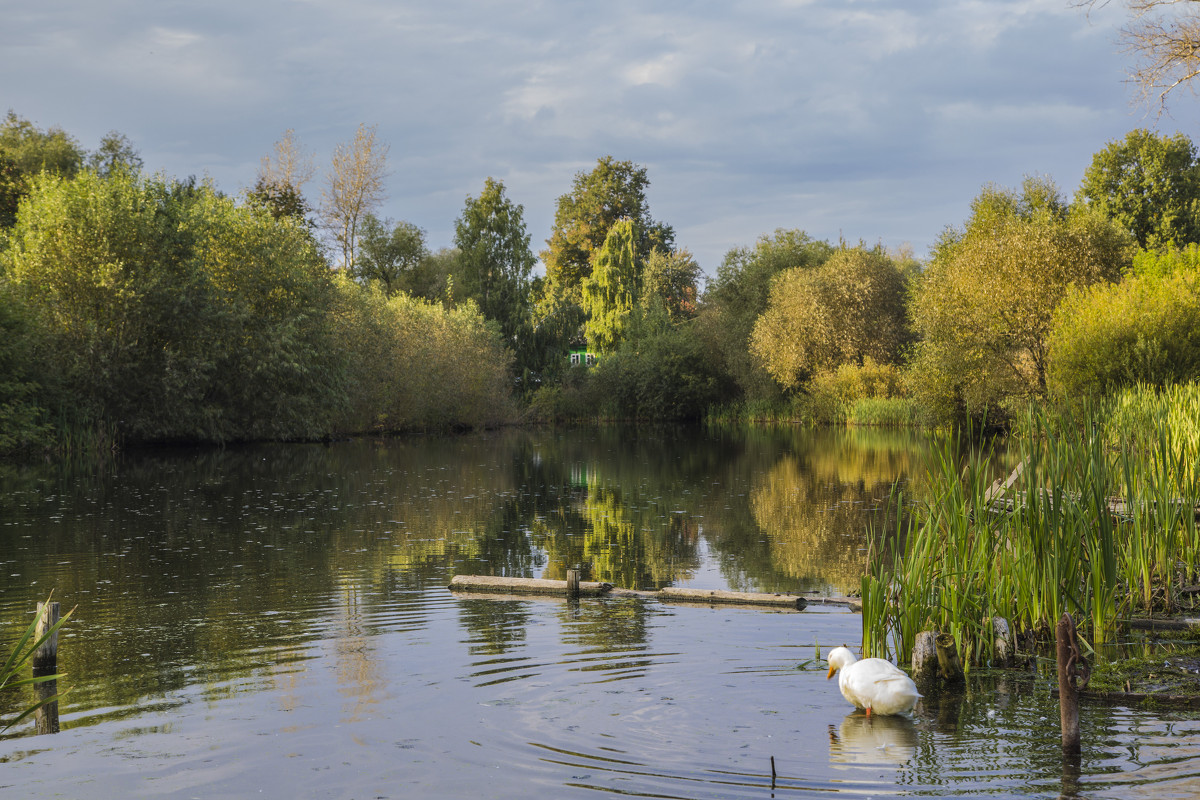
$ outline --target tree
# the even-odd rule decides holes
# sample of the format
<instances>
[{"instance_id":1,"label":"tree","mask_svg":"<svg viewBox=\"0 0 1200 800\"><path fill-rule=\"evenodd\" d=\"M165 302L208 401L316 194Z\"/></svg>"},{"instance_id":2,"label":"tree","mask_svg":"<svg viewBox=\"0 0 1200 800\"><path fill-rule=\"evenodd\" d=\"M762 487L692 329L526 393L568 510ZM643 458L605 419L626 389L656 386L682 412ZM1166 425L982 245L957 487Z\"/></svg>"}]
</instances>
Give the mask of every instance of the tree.
<instances>
[{"instance_id":1,"label":"tree","mask_svg":"<svg viewBox=\"0 0 1200 800\"><path fill-rule=\"evenodd\" d=\"M991 409L990 421L1014 410L1013 403L1045 395L1049 339L1054 312L1069 287L1117 280L1129 261L1133 241L1127 232L1087 208L1066 209L1052 183L1043 179L1027 179L1020 193L988 186L972 204L972 214L962 230L949 229L935 247L933 258L917 286L912 307L914 327L921 337L912 369L913 388L924 406L944 420L983 416Z\"/></svg>"},{"instance_id":2,"label":"tree","mask_svg":"<svg viewBox=\"0 0 1200 800\"><path fill-rule=\"evenodd\" d=\"M715 280L709 283L704 296L701 313L702 329L711 340L726 369L746 397L753 399L775 396L779 391L777 384L749 352L750 337L757 319L767 308L773 279L781 272L793 268L814 269L827 260L836 249L827 242L814 240L803 231L778 229L773 236L762 235L754 246L730 249L718 270Z\"/></svg>"},{"instance_id":3,"label":"tree","mask_svg":"<svg viewBox=\"0 0 1200 800\"><path fill-rule=\"evenodd\" d=\"M364 218L380 206L385 198L384 180L387 175L387 163L388 145L376 142L376 127L360 124L353 141L336 146L322 195L322 217L342 255L342 268L353 270L361 224Z\"/></svg>"},{"instance_id":4,"label":"tree","mask_svg":"<svg viewBox=\"0 0 1200 800\"><path fill-rule=\"evenodd\" d=\"M130 140L120 132L113 130L102 137L99 148L88 155L87 166L95 171L102 177L108 177L119 171L139 172L143 166L143 161Z\"/></svg>"},{"instance_id":5,"label":"tree","mask_svg":"<svg viewBox=\"0 0 1200 800\"><path fill-rule=\"evenodd\" d=\"M571 192L558 198L552 234L541 257L546 269L549 290L575 297L583 280L591 274L594 254L604 243L611 227L620 220L632 221L635 262L639 268L654 249L670 250L674 240L674 232L671 226L654 221L650 216L645 191L649 184L645 167L639 167L628 161L615 161L612 156L603 156L591 172L580 172L575 175Z\"/></svg>"},{"instance_id":6,"label":"tree","mask_svg":"<svg viewBox=\"0 0 1200 800\"><path fill-rule=\"evenodd\" d=\"M1084 176L1077 194L1077 201L1081 201L1131 232L1142 248L1157 248L1172 244L1180 246L1200 240L1200 167L1193 142L1180 132L1169 138L1144 129L1137 129L1127 134L1123 141L1113 141L1095 155Z\"/></svg>"},{"instance_id":7,"label":"tree","mask_svg":"<svg viewBox=\"0 0 1200 800\"><path fill-rule=\"evenodd\" d=\"M429 255L425 242L425 232L410 222L379 221L372 213L364 217L361 227L359 257L349 273L364 286L377 281L386 296L390 297L400 291L412 292L412 275Z\"/></svg>"},{"instance_id":8,"label":"tree","mask_svg":"<svg viewBox=\"0 0 1200 800\"><path fill-rule=\"evenodd\" d=\"M697 312L698 286L701 274L700 267L687 249L681 249L668 253L656 248L647 259L642 272L641 282L642 286L640 304L645 311L652 313L661 311L669 321L676 322L694 317Z\"/></svg>"},{"instance_id":9,"label":"tree","mask_svg":"<svg viewBox=\"0 0 1200 800\"><path fill-rule=\"evenodd\" d=\"M588 315L586 330L589 348L600 353L611 353L621 341L638 294L638 277L635 259L635 228L633 220L621 220L611 227L602 248L595 253L591 273L582 283L582 306Z\"/></svg>"},{"instance_id":10,"label":"tree","mask_svg":"<svg viewBox=\"0 0 1200 800\"><path fill-rule=\"evenodd\" d=\"M467 196L463 214L455 221L455 245L459 252L458 275L455 288L458 298L475 300L485 317L499 323L503 340L513 347L519 332L528 327L530 315L529 298L531 273L536 260L530 249L530 237L526 232L522 205L512 203L506 196L503 183L488 177L478 198Z\"/></svg>"},{"instance_id":11,"label":"tree","mask_svg":"<svg viewBox=\"0 0 1200 800\"><path fill-rule=\"evenodd\" d=\"M840 249L821 265L814 268L796 267L782 273L775 279L767 308L754 325L749 350L784 388L794 388L818 370L832 370L843 364L862 366L867 359L882 364L898 363L905 347L911 340L906 307L906 279L900 265L877 248L869 250L861 246Z\"/></svg>"},{"instance_id":12,"label":"tree","mask_svg":"<svg viewBox=\"0 0 1200 800\"><path fill-rule=\"evenodd\" d=\"M0 227L10 227L15 220L19 199L29 192L32 180L43 172L69 177L78 172L84 161L84 152L75 140L61 128L38 129L31 121L18 116L10 109L0 127Z\"/></svg>"},{"instance_id":13,"label":"tree","mask_svg":"<svg viewBox=\"0 0 1200 800\"><path fill-rule=\"evenodd\" d=\"M1160 111L1164 109L1169 95L1175 90L1192 82L1200 73L1200 7L1195 0L1127 0L1126 5L1130 8L1131 20L1121 31L1121 39L1126 51L1135 57L1138 63L1130 75L1139 88L1145 100L1158 103ZM1098 0L1081 0L1080 5L1091 7Z\"/></svg>"},{"instance_id":14,"label":"tree","mask_svg":"<svg viewBox=\"0 0 1200 800\"><path fill-rule=\"evenodd\" d=\"M283 138L275 143L275 156L263 156L254 187L248 193L250 201L267 209L276 219L291 217L310 227L312 209L303 193L303 186L311 180L315 172L312 155L303 149L297 141L293 130L288 128Z\"/></svg>"}]
</instances>

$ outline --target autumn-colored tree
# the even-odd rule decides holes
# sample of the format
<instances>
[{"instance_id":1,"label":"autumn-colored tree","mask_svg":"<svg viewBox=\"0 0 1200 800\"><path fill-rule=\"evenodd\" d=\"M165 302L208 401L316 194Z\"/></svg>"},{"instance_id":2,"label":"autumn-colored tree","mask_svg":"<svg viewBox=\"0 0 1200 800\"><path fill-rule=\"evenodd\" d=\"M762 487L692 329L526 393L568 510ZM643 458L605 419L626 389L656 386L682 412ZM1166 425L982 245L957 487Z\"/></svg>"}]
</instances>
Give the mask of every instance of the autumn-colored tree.
<instances>
[{"instance_id":1,"label":"autumn-colored tree","mask_svg":"<svg viewBox=\"0 0 1200 800\"><path fill-rule=\"evenodd\" d=\"M936 246L932 260L918 284L912 307L914 325L921 338L912 367L913 388L923 405L944 421L989 415L995 422L1022 400L1045 395L1052 316L1069 287L1117 280L1132 254L1132 237L1118 226L1086 208L1067 209L1053 184L1045 179L1027 179L1020 193L988 186L972 204L972 214L962 230L950 229Z\"/></svg>"},{"instance_id":2,"label":"autumn-colored tree","mask_svg":"<svg viewBox=\"0 0 1200 800\"><path fill-rule=\"evenodd\" d=\"M330 170L326 175L326 185L322 192L321 216L342 255L341 267L351 271L355 262L361 225L366 215L378 208L386 197L384 182L387 175L387 157L390 146L376 140L376 127L360 124L352 141L335 146Z\"/></svg>"},{"instance_id":3,"label":"autumn-colored tree","mask_svg":"<svg viewBox=\"0 0 1200 800\"><path fill-rule=\"evenodd\" d=\"M275 218L290 217L309 225L312 208L303 193L303 187L314 177L315 169L312 155L299 144L292 129L288 129L281 140L274 144L274 156L263 156L254 187L248 192L250 200L268 209Z\"/></svg>"},{"instance_id":4,"label":"autumn-colored tree","mask_svg":"<svg viewBox=\"0 0 1200 800\"><path fill-rule=\"evenodd\" d=\"M861 366L867 359L883 364L899 362L905 346L911 341L906 308L906 281L902 266L878 249L860 247L839 249L822 265L814 268L796 267L781 273L774 281L767 309L757 320L751 336L750 350L783 388L794 388L818 370L831 370L848 363Z\"/></svg>"},{"instance_id":5,"label":"autumn-colored tree","mask_svg":"<svg viewBox=\"0 0 1200 800\"><path fill-rule=\"evenodd\" d=\"M772 235L762 235L753 247L741 247L730 250L705 291L700 318L700 330L711 343L715 357L723 362L725 369L747 397L755 399L779 395L779 387L757 360L749 355L750 337L758 317L766 310L774 277L787 269L814 269L827 260L836 249L827 242L812 239L805 231L779 229Z\"/></svg>"}]
</instances>

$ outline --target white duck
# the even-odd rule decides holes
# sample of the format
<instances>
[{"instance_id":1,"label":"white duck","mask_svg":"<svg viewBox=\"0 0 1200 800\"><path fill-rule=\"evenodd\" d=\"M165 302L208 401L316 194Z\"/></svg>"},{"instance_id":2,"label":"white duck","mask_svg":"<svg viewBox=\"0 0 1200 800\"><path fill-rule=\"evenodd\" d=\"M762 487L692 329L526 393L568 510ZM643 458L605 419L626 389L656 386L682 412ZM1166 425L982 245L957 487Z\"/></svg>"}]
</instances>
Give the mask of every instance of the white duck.
<instances>
[{"instance_id":1,"label":"white duck","mask_svg":"<svg viewBox=\"0 0 1200 800\"><path fill-rule=\"evenodd\" d=\"M841 692L847 701L864 710L869 717L872 713L887 715L909 713L921 696L911 678L902 670L887 660L876 658L858 660L848 648L841 646L833 649L828 656L829 669L827 677L831 679L837 672Z\"/></svg>"}]
</instances>

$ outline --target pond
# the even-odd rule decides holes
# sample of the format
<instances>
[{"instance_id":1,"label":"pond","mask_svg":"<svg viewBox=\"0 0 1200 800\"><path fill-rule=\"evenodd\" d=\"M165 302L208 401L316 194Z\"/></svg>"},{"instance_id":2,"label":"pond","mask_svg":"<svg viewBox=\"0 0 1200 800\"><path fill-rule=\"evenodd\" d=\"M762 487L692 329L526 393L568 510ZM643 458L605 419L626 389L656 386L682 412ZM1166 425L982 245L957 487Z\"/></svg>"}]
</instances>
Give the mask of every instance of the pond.
<instances>
[{"instance_id":1,"label":"pond","mask_svg":"<svg viewBox=\"0 0 1200 800\"><path fill-rule=\"evenodd\" d=\"M1082 762L1064 775L1049 679L1038 673L977 674L964 694L924 702L912 718L865 718L846 704L818 661L831 646L860 644L859 616L835 607L797 612L667 605L647 598L496 600L453 595L445 588L455 573L562 578L570 565L586 564L591 578L642 590L674 585L754 591L844 593L857 587L866 559L870 530L894 530L892 489L919 492L930 443L912 432L775 430L715 433L689 429L581 431L512 431L468 436L130 453L102 466L4 467L0 479L0 639L6 651L50 589L65 608L78 607L60 638L60 732L38 736L32 720L0 735L0 796L338 798L596 796L687 798L855 796L1190 797L1200 791L1200 715L1084 706ZM9 717L22 699L5 696L0 714Z\"/></svg>"}]
</instances>

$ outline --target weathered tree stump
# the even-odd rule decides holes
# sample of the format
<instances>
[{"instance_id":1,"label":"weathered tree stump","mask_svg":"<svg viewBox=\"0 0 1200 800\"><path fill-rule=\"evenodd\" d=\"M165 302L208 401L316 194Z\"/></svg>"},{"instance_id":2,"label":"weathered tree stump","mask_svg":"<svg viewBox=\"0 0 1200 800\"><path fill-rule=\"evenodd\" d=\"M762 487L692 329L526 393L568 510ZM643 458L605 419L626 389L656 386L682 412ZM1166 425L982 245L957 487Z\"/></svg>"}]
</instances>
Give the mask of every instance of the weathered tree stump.
<instances>
[{"instance_id":1,"label":"weathered tree stump","mask_svg":"<svg viewBox=\"0 0 1200 800\"><path fill-rule=\"evenodd\" d=\"M914 644L912 659L912 676L919 689L923 694L927 694L935 690L938 684L938 659L936 643L936 633L932 631L923 631L917 635Z\"/></svg>"},{"instance_id":2,"label":"weathered tree stump","mask_svg":"<svg viewBox=\"0 0 1200 800\"><path fill-rule=\"evenodd\" d=\"M996 666L1007 667L1011 665L1015 654L1015 645L1010 626L1007 620L1001 617L993 617L992 624L994 638L995 658L994 662Z\"/></svg>"},{"instance_id":3,"label":"weathered tree stump","mask_svg":"<svg viewBox=\"0 0 1200 800\"><path fill-rule=\"evenodd\" d=\"M963 683L965 679L964 672L960 662L955 641L953 635L948 633L941 633L936 636L936 650L940 677L945 685L954 685Z\"/></svg>"}]
</instances>

